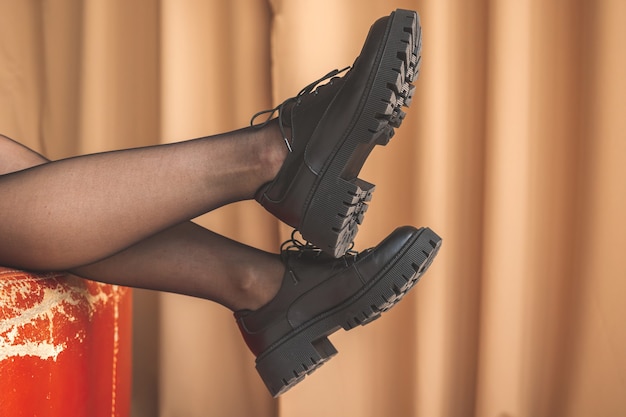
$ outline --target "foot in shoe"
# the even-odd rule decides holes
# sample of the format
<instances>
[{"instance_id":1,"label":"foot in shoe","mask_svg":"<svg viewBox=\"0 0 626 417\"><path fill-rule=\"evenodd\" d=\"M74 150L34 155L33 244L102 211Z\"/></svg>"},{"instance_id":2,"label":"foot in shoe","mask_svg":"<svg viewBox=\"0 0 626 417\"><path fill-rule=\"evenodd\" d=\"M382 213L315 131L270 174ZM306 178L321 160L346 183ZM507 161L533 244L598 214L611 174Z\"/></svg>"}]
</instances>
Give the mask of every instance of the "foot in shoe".
<instances>
[{"instance_id":1,"label":"foot in shoe","mask_svg":"<svg viewBox=\"0 0 626 417\"><path fill-rule=\"evenodd\" d=\"M289 154L275 179L257 190L256 200L278 218L298 230L305 239L335 257L340 257L351 247L375 186L357 177L366 159L375 145L386 145L397 127L401 124L405 114L401 108L410 105L414 90L412 83L417 78L420 61L421 33L418 16L414 11L397 10L389 16L381 18L373 24L360 54L349 71L340 78L341 71L335 70L305 88L296 96L287 100L274 109L258 113L253 117L252 124L260 114L278 112L279 123Z\"/></svg>"},{"instance_id":2,"label":"foot in shoe","mask_svg":"<svg viewBox=\"0 0 626 417\"><path fill-rule=\"evenodd\" d=\"M338 260L309 245L298 244L282 249L286 270L281 287L276 296L266 305L255 311L246 310L235 312L235 319L248 346L256 356L256 368L271 394L275 397L285 392L337 353L327 336L342 328L349 330L359 325L365 325L396 304L418 281L432 262L441 244L441 239L431 229L406 226L397 229L378 245L359 254L350 253Z\"/></svg>"}]
</instances>

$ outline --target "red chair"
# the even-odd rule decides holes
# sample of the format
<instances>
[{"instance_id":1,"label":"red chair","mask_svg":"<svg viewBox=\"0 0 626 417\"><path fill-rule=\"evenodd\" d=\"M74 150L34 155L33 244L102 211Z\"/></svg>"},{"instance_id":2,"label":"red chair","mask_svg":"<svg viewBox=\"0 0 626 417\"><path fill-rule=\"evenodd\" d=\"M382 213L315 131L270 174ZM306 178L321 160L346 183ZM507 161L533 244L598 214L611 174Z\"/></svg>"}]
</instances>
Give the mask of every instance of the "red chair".
<instances>
[{"instance_id":1,"label":"red chair","mask_svg":"<svg viewBox=\"0 0 626 417\"><path fill-rule=\"evenodd\" d=\"M0 416L75 417L128 416L130 411L131 365L131 292L128 288L98 283L59 273L37 274L0 267Z\"/></svg>"}]
</instances>

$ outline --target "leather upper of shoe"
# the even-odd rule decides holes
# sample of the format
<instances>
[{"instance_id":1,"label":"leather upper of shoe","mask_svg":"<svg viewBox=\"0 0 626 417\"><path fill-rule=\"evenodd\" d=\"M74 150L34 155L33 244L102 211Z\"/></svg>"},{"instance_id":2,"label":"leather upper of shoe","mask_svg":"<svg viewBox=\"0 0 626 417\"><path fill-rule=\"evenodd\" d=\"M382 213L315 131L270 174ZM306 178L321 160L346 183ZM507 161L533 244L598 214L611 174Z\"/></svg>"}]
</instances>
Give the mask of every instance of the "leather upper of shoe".
<instances>
[{"instance_id":1,"label":"leather upper of shoe","mask_svg":"<svg viewBox=\"0 0 626 417\"><path fill-rule=\"evenodd\" d=\"M316 250L283 250L282 254L286 268L281 287L275 297L266 305L255 311L245 310L235 312L235 317L244 338L251 351L257 356L289 332L332 309L347 300L358 292L371 281L377 279L403 252L403 248L410 243L417 230L409 225L397 229L378 245L359 254L352 254L336 259Z\"/></svg>"},{"instance_id":2,"label":"leather upper of shoe","mask_svg":"<svg viewBox=\"0 0 626 417\"><path fill-rule=\"evenodd\" d=\"M289 138L285 138L290 150L280 171L272 182L261 187L260 191L265 192L265 197L278 202L284 194L289 190L290 182L303 167L312 168L305 162L307 158L306 153L310 154L309 146L311 143L312 133L329 108L332 101L345 83L345 77L333 76L346 70L335 70L305 88L295 97L287 100L278 110L281 114L281 123L292 130ZM328 82L313 89L317 84L330 77Z\"/></svg>"},{"instance_id":3,"label":"leather upper of shoe","mask_svg":"<svg viewBox=\"0 0 626 417\"><path fill-rule=\"evenodd\" d=\"M354 125L359 114L367 99L367 86L372 83L377 71L375 64L381 53L388 17L382 17L372 26L361 52L348 72L342 77L333 77L330 82L315 89L316 82L304 89L295 97L287 100L277 108L282 123L291 130L291 138L286 138L291 149L281 169L273 181L261 187L257 192L256 198L264 207L272 206L271 211L288 224L297 227L313 183L318 175L324 170L330 156L334 154L344 141L347 134ZM341 70L329 74L339 74Z\"/></svg>"}]
</instances>

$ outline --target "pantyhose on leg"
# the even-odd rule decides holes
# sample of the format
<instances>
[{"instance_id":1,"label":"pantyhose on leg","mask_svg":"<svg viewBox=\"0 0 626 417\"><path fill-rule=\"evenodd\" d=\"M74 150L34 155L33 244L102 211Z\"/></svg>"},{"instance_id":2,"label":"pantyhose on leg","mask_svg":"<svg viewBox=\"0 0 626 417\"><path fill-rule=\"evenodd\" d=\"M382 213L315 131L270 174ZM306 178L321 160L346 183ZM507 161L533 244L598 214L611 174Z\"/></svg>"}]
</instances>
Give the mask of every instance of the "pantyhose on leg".
<instances>
[{"instance_id":1,"label":"pantyhose on leg","mask_svg":"<svg viewBox=\"0 0 626 417\"><path fill-rule=\"evenodd\" d=\"M228 203L251 198L260 186L274 178L287 152L276 124L271 123L263 128L248 128L225 134L178 143L81 156L39 165L0 177L0 237L0 265L43 270L64 270L103 259L156 233Z\"/></svg>"},{"instance_id":2,"label":"pantyhose on leg","mask_svg":"<svg viewBox=\"0 0 626 417\"><path fill-rule=\"evenodd\" d=\"M134 245L111 257L87 266L72 269L71 272L79 276L108 283L178 293L206 299L217 302L234 311L242 309L256 309L267 303L277 292L284 274L284 266L278 255L258 250L214 233L191 222L186 222L161 232Z\"/></svg>"},{"instance_id":3,"label":"pantyhose on leg","mask_svg":"<svg viewBox=\"0 0 626 417\"><path fill-rule=\"evenodd\" d=\"M45 223L55 230L46 230L44 225L35 225L38 232L52 241L38 245L38 252L21 253L15 248L16 260L12 262L11 251L6 248L8 242L2 243L2 264L30 269L58 269L55 265L68 265L70 272L83 277L109 283L179 293L208 299L219 303L232 310L255 309L266 303L276 293L282 279L284 267L278 256L246 246L216 234L188 221L157 230L170 219L178 219L184 215L162 213L158 222L147 219L140 228L124 223L141 216L121 214L120 223L101 207L93 207L92 221L98 223L89 230L104 229L112 223L118 230L113 233L116 242L123 242L124 247L117 247L109 241L106 250L90 247L98 244L99 238L86 235L78 226L68 228L71 233L53 224L53 219L46 219ZM54 186L56 181L63 182L65 175L61 169L47 170L48 166L63 167L0 135L0 189L3 196L7 191L2 188L6 178L12 179L12 189L22 192L18 186L21 174L46 173L60 178L48 178L45 182ZM255 182L261 182L263 178L252 179L238 178L229 192L220 193L220 184L204 185L213 191L213 195L204 197L207 207L217 207L230 201L249 197L247 193L254 193ZM144 213L156 213L147 192L128 195L128 205ZM74 192L78 190L77 185L102 180L107 177L106 172L99 173L81 166L93 158L71 159L77 170L97 178L76 180ZM44 194L51 200L48 204L61 214L65 209L71 217L72 205L65 206L54 193L38 190L35 184L30 184L31 192ZM114 192L110 184L102 189L86 189L85 194L90 206L101 199L100 192ZM78 252L67 256L55 249L54 253L40 252L47 246L55 246L60 238L62 245ZM126 156L125 151L105 155L104 159L119 156L127 160L142 159L140 151ZM32 222L38 222L39 214L34 209L29 211ZM80 266L79 259L97 259L90 265ZM25 242L31 241L28 236L22 237L18 230L12 232ZM0 228L10 229L4 216L0 223ZM190 212L183 199L179 212ZM213 173L213 178L227 177L228 173ZM170 207L167 198L157 199L166 207ZM29 182L36 182L37 176L24 176ZM59 198L66 198L71 191L61 191ZM188 199L198 205L199 196L192 196ZM19 217L19 207L14 207L13 218ZM164 182L175 188L165 177ZM235 135L248 133L236 131ZM188 181L183 178L180 183L184 184ZM101 254L109 257L98 259ZM214 169L223 161L217 161ZM119 210L115 205L109 209ZM87 246L83 251L81 242ZM169 167L160 167L166 172ZM36 197L35 201L46 201Z\"/></svg>"}]
</instances>

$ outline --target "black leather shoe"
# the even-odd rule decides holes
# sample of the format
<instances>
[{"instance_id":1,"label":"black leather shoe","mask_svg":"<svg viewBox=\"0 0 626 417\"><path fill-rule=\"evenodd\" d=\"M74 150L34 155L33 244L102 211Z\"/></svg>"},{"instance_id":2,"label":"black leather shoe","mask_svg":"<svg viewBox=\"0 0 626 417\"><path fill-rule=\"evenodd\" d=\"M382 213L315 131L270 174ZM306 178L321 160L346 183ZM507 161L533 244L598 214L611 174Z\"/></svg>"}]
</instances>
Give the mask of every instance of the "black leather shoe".
<instances>
[{"instance_id":1,"label":"black leather shoe","mask_svg":"<svg viewBox=\"0 0 626 417\"><path fill-rule=\"evenodd\" d=\"M339 259L335 259L307 246L282 250L286 266L286 270L281 288L273 300L256 311L239 311L235 313L236 320L247 345L256 356L256 368L271 394L276 397L296 384L337 352L327 337L340 328L347 330L369 323L395 304L415 285L431 263L441 245L441 239L431 229L406 226L397 229L376 247L359 254L349 254Z\"/></svg>"},{"instance_id":2,"label":"black leather shoe","mask_svg":"<svg viewBox=\"0 0 626 417\"><path fill-rule=\"evenodd\" d=\"M373 24L360 54L348 72L342 77L337 77L342 71L336 70L306 87L295 97L288 99L276 108L259 113L253 117L252 124L260 114L270 113L270 119L277 110L286 144L290 151L283 166L275 179L258 190L256 200L279 219L297 229L305 239L334 257L342 256L352 244L375 186L357 177L366 159L375 145L386 145L405 115L401 108L410 104L415 89L411 83L417 78L420 61L421 33L418 15L414 11L397 10L389 16L380 19ZM317 86L329 78L329 83ZM289 128L292 134L284 135Z\"/></svg>"}]
</instances>

